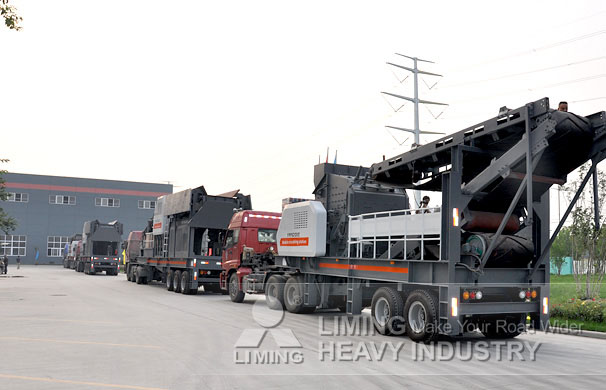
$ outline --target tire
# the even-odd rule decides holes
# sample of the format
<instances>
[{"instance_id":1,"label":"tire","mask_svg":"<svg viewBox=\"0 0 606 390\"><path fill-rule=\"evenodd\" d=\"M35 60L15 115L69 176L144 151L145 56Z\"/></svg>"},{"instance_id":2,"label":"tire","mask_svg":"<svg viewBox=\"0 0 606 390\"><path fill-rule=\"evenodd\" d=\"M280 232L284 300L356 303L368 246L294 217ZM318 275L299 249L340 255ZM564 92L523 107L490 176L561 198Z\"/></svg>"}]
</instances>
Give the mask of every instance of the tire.
<instances>
[{"instance_id":1,"label":"tire","mask_svg":"<svg viewBox=\"0 0 606 390\"><path fill-rule=\"evenodd\" d=\"M402 335L405 333L404 308L404 302L402 296L394 288L388 287L381 287L375 291L372 299L371 308L371 317L375 328L381 335Z\"/></svg>"},{"instance_id":2,"label":"tire","mask_svg":"<svg viewBox=\"0 0 606 390\"><path fill-rule=\"evenodd\" d=\"M266 283L265 290L266 303L268 307L273 310L281 310L283 311L285 307L284 302L284 295L285 285L287 278L281 275L271 275Z\"/></svg>"},{"instance_id":3,"label":"tire","mask_svg":"<svg viewBox=\"0 0 606 390\"><path fill-rule=\"evenodd\" d=\"M136 282L135 272L136 268L133 266L131 267L129 272L130 276L130 281L134 283L135 282Z\"/></svg>"},{"instance_id":4,"label":"tire","mask_svg":"<svg viewBox=\"0 0 606 390\"><path fill-rule=\"evenodd\" d=\"M178 270L173 273L173 287L174 287L173 291L177 293L181 293L181 271Z\"/></svg>"},{"instance_id":5,"label":"tire","mask_svg":"<svg viewBox=\"0 0 606 390\"><path fill-rule=\"evenodd\" d=\"M126 271L127 277L127 281L129 281L130 282L132 278L131 271L130 267L128 268L127 269L127 273Z\"/></svg>"},{"instance_id":6,"label":"tire","mask_svg":"<svg viewBox=\"0 0 606 390\"><path fill-rule=\"evenodd\" d=\"M304 301L303 288L304 290L303 282L303 278L299 276L292 276L287 279L284 289L284 301L285 307L289 312L297 314L302 314L311 313L315 311L315 306L305 306Z\"/></svg>"},{"instance_id":7,"label":"tire","mask_svg":"<svg viewBox=\"0 0 606 390\"><path fill-rule=\"evenodd\" d=\"M228 288L231 301L236 303L240 303L244 300L245 294L240 288L238 279L237 272L233 272L229 280L229 284Z\"/></svg>"},{"instance_id":8,"label":"tire","mask_svg":"<svg viewBox=\"0 0 606 390\"><path fill-rule=\"evenodd\" d=\"M525 329L525 315L512 315L510 316L503 316L490 318L480 322L479 328L486 338L495 339L511 339L520 335Z\"/></svg>"},{"instance_id":9,"label":"tire","mask_svg":"<svg viewBox=\"0 0 606 390\"><path fill-rule=\"evenodd\" d=\"M136 267L138 268L134 271L135 279L137 284L147 284L147 277L139 275L141 273L139 269L141 267Z\"/></svg>"},{"instance_id":10,"label":"tire","mask_svg":"<svg viewBox=\"0 0 606 390\"><path fill-rule=\"evenodd\" d=\"M190 292L191 288L189 276L189 272L184 270L181 274L181 293L187 296Z\"/></svg>"},{"instance_id":11,"label":"tire","mask_svg":"<svg viewBox=\"0 0 606 390\"><path fill-rule=\"evenodd\" d=\"M174 282L173 280L174 274L173 270L169 270L167 273L166 278L166 285L167 291L174 291Z\"/></svg>"},{"instance_id":12,"label":"tire","mask_svg":"<svg viewBox=\"0 0 606 390\"><path fill-rule=\"evenodd\" d=\"M411 340L417 342L429 343L436 340L439 334L438 324L439 324L437 300L433 294L426 290L415 290L409 295L404 309L404 313L406 321L406 333Z\"/></svg>"}]
</instances>

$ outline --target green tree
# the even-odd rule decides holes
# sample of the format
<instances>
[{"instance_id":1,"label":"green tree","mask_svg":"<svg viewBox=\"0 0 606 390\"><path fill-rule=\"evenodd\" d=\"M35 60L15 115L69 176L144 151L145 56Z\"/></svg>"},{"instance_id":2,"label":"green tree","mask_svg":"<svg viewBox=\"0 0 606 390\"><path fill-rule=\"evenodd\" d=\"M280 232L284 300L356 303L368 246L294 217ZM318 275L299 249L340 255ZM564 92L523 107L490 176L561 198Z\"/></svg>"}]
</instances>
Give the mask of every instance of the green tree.
<instances>
[{"instance_id":1,"label":"green tree","mask_svg":"<svg viewBox=\"0 0 606 390\"><path fill-rule=\"evenodd\" d=\"M565 258L572 255L571 228L569 227L563 227L559 233L551 248L550 255L551 253L551 261L555 266L557 270L558 275L562 274L561 273L562 267L565 262Z\"/></svg>"},{"instance_id":2,"label":"green tree","mask_svg":"<svg viewBox=\"0 0 606 390\"><path fill-rule=\"evenodd\" d=\"M16 228L17 224L15 219L11 217L0 207L0 230L4 232L4 234L8 234ZM5 170L0 170L0 201L4 201L8 198L8 194L5 188L5 181L3 175L8 172ZM4 159L0 159L0 163L5 163L10 160Z\"/></svg>"},{"instance_id":3,"label":"green tree","mask_svg":"<svg viewBox=\"0 0 606 390\"><path fill-rule=\"evenodd\" d=\"M570 229L574 276L577 288L577 292L581 298L595 298L599 297L601 284L606 273L606 220L602 211L600 215L599 227L594 224L594 208L593 185L591 180L585 188L571 214L572 222ZM599 172L598 177L598 210L605 210L606 202L606 174ZM580 186L581 178L571 184L570 193L575 193ZM584 177L591 165L586 164L580 168L580 176Z\"/></svg>"},{"instance_id":4,"label":"green tree","mask_svg":"<svg viewBox=\"0 0 606 390\"><path fill-rule=\"evenodd\" d=\"M5 24L8 28L18 31L22 28L19 24L22 20L22 17L19 16L15 7L9 4L9 0L0 0L0 15L4 18Z\"/></svg>"}]
</instances>

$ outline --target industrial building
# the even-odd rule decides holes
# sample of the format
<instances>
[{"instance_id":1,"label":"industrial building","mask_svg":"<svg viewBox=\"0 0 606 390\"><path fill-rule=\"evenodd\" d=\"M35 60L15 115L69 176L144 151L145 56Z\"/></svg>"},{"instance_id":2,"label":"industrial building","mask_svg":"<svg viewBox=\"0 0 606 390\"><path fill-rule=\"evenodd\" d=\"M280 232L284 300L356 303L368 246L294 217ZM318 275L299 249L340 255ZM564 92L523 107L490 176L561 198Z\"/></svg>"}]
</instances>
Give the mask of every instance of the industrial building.
<instances>
[{"instance_id":1,"label":"industrial building","mask_svg":"<svg viewBox=\"0 0 606 390\"><path fill-rule=\"evenodd\" d=\"M97 219L102 222L117 220L124 225L124 241L129 231L143 229L153 214L157 197L172 192L173 186L169 184L162 184L38 175L13 173L4 174L6 189L10 197L5 201L0 201L0 207L17 221L18 227L8 235L0 231L0 256L6 254L9 258L9 264L15 264L16 257L20 256L23 264L62 264L63 248L73 234L82 232L84 221Z\"/></svg>"}]
</instances>

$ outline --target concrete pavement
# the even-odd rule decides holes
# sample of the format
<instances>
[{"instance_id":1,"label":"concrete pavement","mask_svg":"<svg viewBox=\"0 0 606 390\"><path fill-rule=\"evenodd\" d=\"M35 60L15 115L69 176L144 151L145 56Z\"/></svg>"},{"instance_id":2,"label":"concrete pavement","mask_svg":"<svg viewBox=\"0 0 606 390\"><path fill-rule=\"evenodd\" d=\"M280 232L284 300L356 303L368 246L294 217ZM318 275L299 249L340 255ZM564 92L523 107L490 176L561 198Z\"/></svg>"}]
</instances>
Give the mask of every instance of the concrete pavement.
<instances>
[{"instance_id":1,"label":"concrete pavement","mask_svg":"<svg viewBox=\"0 0 606 390\"><path fill-rule=\"evenodd\" d=\"M267 311L263 297L247 297L243 304L233 304L227 296L201 293L196 296L187 296L166 291L163 285L137 285L126 281L125 276L86 275L59 267L45 266L22 266L21 270L9 269L10 275L24 277L0 278L0 389L7 389L250 389L326 389L339 388L362 389L412 388L448 389L459 388L474 389L523 387L532 388L600 388L606 379L606 341L558 334L525 334L512 341L490 343L478 335L459 340L444 340L434 349L413 344L408 338L376 335L360 321L358 329L342 322L346 317L335 311L303 315Z\"/></svg>"}]
</instances>

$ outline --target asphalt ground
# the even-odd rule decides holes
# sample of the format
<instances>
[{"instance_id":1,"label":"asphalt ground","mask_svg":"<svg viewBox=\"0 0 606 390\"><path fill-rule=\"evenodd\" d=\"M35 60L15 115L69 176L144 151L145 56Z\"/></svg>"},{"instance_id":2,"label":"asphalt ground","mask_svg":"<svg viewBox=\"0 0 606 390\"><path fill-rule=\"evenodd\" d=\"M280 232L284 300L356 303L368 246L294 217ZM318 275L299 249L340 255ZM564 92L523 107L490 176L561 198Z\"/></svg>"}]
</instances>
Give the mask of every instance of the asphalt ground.
<instances>
[{"instance_id":1,"label":"asphalt ground","mask_svg":"<svg viewBox=\"0 0 606 390\"><path fill-rule=\"evenodd\" d=\"M506 342L485 339L477 333L457 340L445 339L433 346L426 347L412 343L408 338L381 336L366 327L370 314L365 310L358 328L344 325L345 316L335 311L298 315L267 310L264 297L247 296L244 303L234 304L225 295L201 293L193 297L166 291L162 284L138 285L126 281L125 276L86 275L55 266L24 266L19 270L14 266L9 268L9 278L0 278L0 389L247 389L376 389L407 388L452 389L559 388L592 389L603 388L606 381L606 340L551 333L528 333Z\"/></svg>"}]
</instances>

